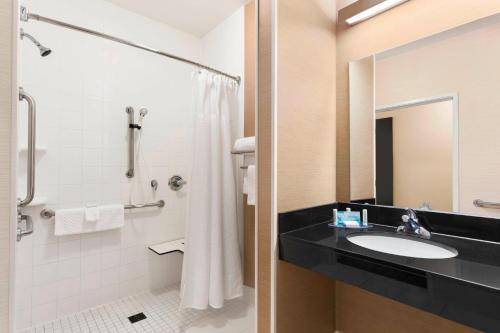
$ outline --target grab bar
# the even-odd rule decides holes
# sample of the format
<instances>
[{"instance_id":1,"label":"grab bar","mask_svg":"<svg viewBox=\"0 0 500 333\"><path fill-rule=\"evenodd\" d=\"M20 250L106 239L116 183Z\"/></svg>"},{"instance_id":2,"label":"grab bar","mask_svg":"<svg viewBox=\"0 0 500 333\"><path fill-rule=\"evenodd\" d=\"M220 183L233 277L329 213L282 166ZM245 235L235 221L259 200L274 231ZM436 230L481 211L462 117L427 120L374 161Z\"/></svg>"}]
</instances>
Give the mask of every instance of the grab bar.
<instances>
[{"instance_id":1,"label":"grab bar","mask_svg":"<svg viewBox=\"0 0 500 333\"><path fill-rule=\"evenodd\" d=\"M250 155L255 154L255 150L249 150L241 151L235 150L231 150L231 154L236 155L248 155L246 154Z\"/></svg>"},{"instance_id":2,"label":"grab bar","mask_svg":"<svg viewBox=\"0 0 500 333\"><path fill-rule=\"evenodd\" d=\"M35 158L36 136L36 105L35 101L33 97L26 93L21 86L19 89L19 101L26 100L28 104L28 132L27 155L27 190L26 197L22 200L18 198L18 207L22 207L26 206L31 203L34 197L35 191Z\"/></svg>"},{"instance_id":3,"label":"grab bar","mask_svg":"<svg viewBox=\"0 0 500 333\"><path fill-rule=\"evenodd\" d=\"M474 206L478 207L487 208L491 208L500 209L500 203L491 202L487 202L480 199L477 199L473 201Z\"/></svg>"},{"instance_id":4,"label":"grab bar","mask_svg":"<svg viewBox=\"0 0 500 333\"><path fill-rule=\"evenodd\" d=\"M157 207L161 208L165 206L165 202L164 200L160 200L158 201L153 203L137 204L128 204L123 207L126 209L134 209L152 207Z\"/></svg>"},{"instance_id":5,"label":"grab bar","mask_svg":"<svg viewBox=\"0 0 500 333\"><path fill-rule=\"evenodd\" d=\"M128 163L128 169L125 175L129 178L133 178L135 174L135 170L134 166L135 162L135 146L134 148L135 142L135 128L136 124L134 124L134 110L131 106L126 108L126 113L128 114L129 130L129 145L128 150L129 148Z\"/></svg>"},{"instance_id":6,"label":"grab bar","mask_svg":"<svg viewBox=\"0 0 500 333\"><path fill-rule=\"evenodd\" d=\"M159 200L159 201L151 203L139 204L130 204L124 205L124 209L130 210L135 209L153 207L157 207L161 208L165 206L165 201L163 200ZM55 216L55 211L51 209L43 209L40 213L41 218L49 219Z\"/></svg>"}]
</instances>

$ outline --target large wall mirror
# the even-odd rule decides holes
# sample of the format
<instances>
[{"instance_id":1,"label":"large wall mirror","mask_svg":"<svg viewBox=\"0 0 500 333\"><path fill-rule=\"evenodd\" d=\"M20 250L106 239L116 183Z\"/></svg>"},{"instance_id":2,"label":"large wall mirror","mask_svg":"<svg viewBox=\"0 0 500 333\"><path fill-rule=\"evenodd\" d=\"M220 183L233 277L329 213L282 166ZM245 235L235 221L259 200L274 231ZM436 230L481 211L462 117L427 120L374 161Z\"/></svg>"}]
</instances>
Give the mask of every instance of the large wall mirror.
<instances>
[{"instance_id":1,"label":"large wall mirror","mask_svg":"<svg viewBox=\"0 0 500 333\"><path fill-rule=\"evenodd\" d=\"M350 177L351 201L373 203L381 205L460 213L464 214L500 217L500 13L450 30L349 63L350 115Z\"/></svg>"}]
</instances>

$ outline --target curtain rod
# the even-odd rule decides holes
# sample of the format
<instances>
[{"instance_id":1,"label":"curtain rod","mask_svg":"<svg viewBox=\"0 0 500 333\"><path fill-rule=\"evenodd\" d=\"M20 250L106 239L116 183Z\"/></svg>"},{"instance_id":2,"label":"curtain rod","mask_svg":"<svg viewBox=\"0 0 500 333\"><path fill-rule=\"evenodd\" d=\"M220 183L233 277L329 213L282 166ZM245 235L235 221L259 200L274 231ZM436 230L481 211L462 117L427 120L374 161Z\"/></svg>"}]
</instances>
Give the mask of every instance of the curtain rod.
<instances>
[{"instance_id":1,"label":"curtain rod","mask_svg":"<svg viewBox=\"0 0 500 333\"><path fill-rule=\"evenodd\" d=\"M54 25L85 33L99 37L136 48L160 55L198 67L224 76L234 80L240 85L241 76L234 76L191 60L187 59L165 52L143 45L128 41L124 39L89 29L74 25L61 21L42 16L34 13L29 13L26 7L21 6L20 11L20 20L26 22L30 19L43 22Z\"/></svg>"}]
</instances>

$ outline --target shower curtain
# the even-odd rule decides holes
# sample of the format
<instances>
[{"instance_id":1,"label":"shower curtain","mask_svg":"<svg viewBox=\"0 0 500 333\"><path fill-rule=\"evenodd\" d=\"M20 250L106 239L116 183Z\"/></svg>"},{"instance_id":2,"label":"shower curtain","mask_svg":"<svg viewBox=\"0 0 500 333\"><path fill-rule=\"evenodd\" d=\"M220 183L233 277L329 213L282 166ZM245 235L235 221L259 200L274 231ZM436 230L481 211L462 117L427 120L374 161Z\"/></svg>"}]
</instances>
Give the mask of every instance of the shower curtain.
<instances>
[{"instance_id":1,"label":"shower curtain","mask_svg":"<svg viewBox=\"0 0 500 333\"><path fill-rule=\"evenodd\" d=\"M230 117L237 115L238 109L237 92L238 86L233 80L203 70L193 73L195 118L194 137L194 153L190 183L186 224L186 245L184 254L181 287L181 308L205 309L208 307L221 308L226 300L242 296L243 290L241 261L238 243L235 182L231 151Z\"/></svg>"}]
</instances>

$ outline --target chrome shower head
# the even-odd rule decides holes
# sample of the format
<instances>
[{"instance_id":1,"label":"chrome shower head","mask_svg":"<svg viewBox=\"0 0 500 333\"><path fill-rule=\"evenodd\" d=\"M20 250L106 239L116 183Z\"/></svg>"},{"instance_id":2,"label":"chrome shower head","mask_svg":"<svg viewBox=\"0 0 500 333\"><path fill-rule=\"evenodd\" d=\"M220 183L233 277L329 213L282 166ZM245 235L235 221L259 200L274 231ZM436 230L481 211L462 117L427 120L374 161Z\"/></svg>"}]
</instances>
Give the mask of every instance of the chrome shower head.
<instances>
[{"instance_id":1,"label":"chrome shower head","mask_svg":"<svg viewBox=\"0 0 500 333\"><path fill-rule=\"evenodd\" d=\"M40 55L43 57L47 56L52 52L51 49L46 47L41 44L32 36L31 35L24 32L22 28L20 31L20 38L21 40L25 37L32 41L38 48L40 52Z\"/></svg>"},{"instance_id":2,"label":"chrome shower head","mask_svg":"<svg viewBox=\"0 0 500 333\"><path fill-rule=\"evenodd\" d=\"M139 111L140 118L141 117L145 117L147 115L148 111L149 110L145 108L141 108Z\"/></svg>"},{"instance_id":3,"label":"chrome shower head","mask_svg":"<svg viewBox=\"0 0 500 333\"><path fill-rule=\"evenodd\" d=\"M52 52L51 49L48 48L41 45L40 44L39 48L41 56L43 57L47 56Z\"/></svg>"}]
</instances>

